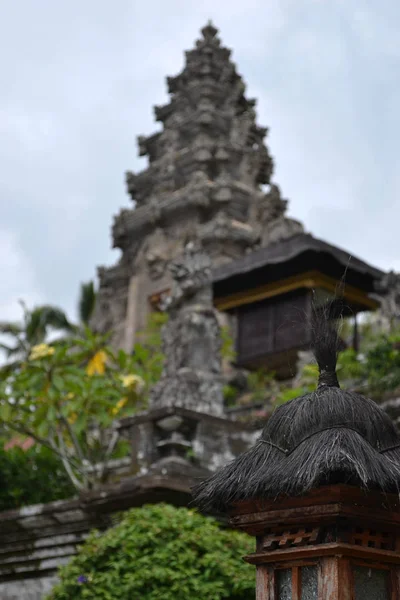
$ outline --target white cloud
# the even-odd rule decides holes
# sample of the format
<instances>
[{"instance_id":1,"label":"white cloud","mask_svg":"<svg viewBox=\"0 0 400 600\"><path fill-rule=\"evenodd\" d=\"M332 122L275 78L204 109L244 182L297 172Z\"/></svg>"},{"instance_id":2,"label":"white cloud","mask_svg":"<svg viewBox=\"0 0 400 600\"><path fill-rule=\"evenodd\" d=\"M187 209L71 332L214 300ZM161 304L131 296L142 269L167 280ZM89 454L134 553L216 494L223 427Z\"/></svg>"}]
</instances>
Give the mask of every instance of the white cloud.
<instances>
[{"instance_id":1,"label":"white cloud","mask_svg":"<svg viewBox=\"0 0 400 600\"><path fill-rule=\"evenodd\" d=\"M96 265L113 262L110 246L111 217L130 202L125 192L124 171L143 169L146 160L137 158L136 135L149 134L159 128L153 117L152 105L167 102L165 76L177 74L183 65L185 50L192 48L202 26L211 18L219 30L223 44L233 49L232 57L248 85L248 95L259 99L259 123L272 128L268 143L277 165L275 179L290 202L290 215L304 219L306 228L373 263L390 267L400 254L397 231L399 222L397 144L400 134L400 122L397 117L400 93L397 75L400 59L397 30L400 17L400 5L394 0L382 0L379 5L369 0L354 8L344 0L267 0L221 0L119 1L118 8L105 0L71 0L67 3L25 3L22 13L18 2L0 3L0 33L4 50L0 62L4 92L0 100L0 221L3 232L0 250L9 257L4 264L19 260L17 268L7 268L2 283L1 310L18 314L17 297L40 298L73 312L80 282L94 276Z\"/></svg>"},{"instance_id":2,"label":"white cloud","mask_svg":"<svg viewBox=\"0 0 400 600\"><path fill-rule=\"evenodd\" d=\"M29 307L43 302L43 297L37 285L35 278L34 269L29 259L21 250L17 237L13 232L5 230L0 230L0 320L21 320L21 308L17 300L23 299Z\"/></svg>"}]
</instances>

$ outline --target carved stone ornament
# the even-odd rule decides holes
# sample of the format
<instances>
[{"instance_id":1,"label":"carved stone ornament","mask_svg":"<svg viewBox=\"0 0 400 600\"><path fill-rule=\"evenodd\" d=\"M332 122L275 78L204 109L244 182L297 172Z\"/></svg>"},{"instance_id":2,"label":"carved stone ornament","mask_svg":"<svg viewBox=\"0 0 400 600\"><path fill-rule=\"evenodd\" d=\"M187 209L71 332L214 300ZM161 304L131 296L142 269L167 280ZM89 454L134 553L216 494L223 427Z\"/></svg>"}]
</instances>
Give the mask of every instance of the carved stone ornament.
<instances>
[{"instance_id":1,"label":"carved stone ornament","mask_svg":"<svg viewBox=\"0 0 400 600\"><path fill-rule=\"evenodd\" d=\"M185 239L198 238L211 258L213 266L238 258L256 249L303 231L300 224L286 217L286 201L281 198L279 188L271 182L273 162L265 141L268 129L256 123L255 100L245 97L245 85L231 58L231 52L221 44L217 29L208 23L194 48L185 53L185 66L178 75L168 78L169 102L155 108L155 114L162 127L156 133L138 138L140 155L148 157L148 165L138 173L126 172L127 189L134 203L134 208L122 210L115 220L113 228L113 247L122 249L122 263L128 267L126 282L135 274L142 276L143 285L138 298L136 323L141 326L148 305L145 287L149 281L150 294L159 293L168 282L164 275L170 260L182 251ZM99 318L104 325L124 330L126 317L124 310L128 303L121 300L121 294L128 294L128 282L122 286L116 278L108 285L101 284L98 303L103 309ZM193 274L180 275L188 267L176 264L172 268L176 291L173 302L178 303L181 295L188 301L190 290L196 288L199 278L206 276L193 264L199 257L191 257ZM269 193L263 193L262 185L270 185ZM113 303L118 304L115 314L111 315Z\"/></svg>"},{"instance_id":2,"label":"carved stone ornament","mask_svg":"<svg viewBox=\"0 0 400 600\"><path fill-rule=\"evenodd\" d=\"M171 243L168 239L165 232L159 227L148 239L145 243L144 250L145 268L152 280L160 279L164 274L169 260L171 256Z\"/></svg>"},{"instance_id":3,"label":"carved stone ornament","mask_svg":"<svg viewBox=\"0 0 400 600\"><path fill-rule=\"evenodd\" d=\"M211 272L211 260L201 249L198 244L189 243L185 248L182 256L171 263L170 268L173 279L173 287L167 308L169 315L169 320L163 330L163 351L166 358L161 380L153 389L150 396L150 405L153 409L168 406L178 406L218 415L222 413L223 401L221 371L221 344L219 324L213 306Z\"/></svg>"}]
</instances>

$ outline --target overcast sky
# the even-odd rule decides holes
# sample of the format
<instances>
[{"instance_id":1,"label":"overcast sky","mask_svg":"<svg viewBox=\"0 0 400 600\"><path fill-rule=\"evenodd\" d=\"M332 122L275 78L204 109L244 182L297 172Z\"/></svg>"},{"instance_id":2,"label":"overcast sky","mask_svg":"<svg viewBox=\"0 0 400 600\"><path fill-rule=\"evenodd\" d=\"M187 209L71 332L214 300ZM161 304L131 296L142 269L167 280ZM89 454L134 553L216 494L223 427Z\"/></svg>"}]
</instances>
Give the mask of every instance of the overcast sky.
<instances>
[{"instance_id":1,"label":"overcast sky","mask_svg":"<svg viewBox=\"0 0 400 600\"><path fill-rule=\"evenodd\" d=\"M115 263L119 252L110 250L112 216L131 203L125 191L124 171L144 168L145 161L137 158L136 136L156 131L152 107L167 101L165 77L181 71L184 51L192 47L200 29L210 17L219 29L223 44L233 49L233 58L248 87L248 96L258 98L258 123L270 127L269 146L276 163L274 179L290 202L290 215L302 220L308 231L340 246L379 267L400 269L400 160L398 147L400 136L400 3L394 0L124 0L0 0L0 320L19 317L19 297L31 305L44 302L63 306L73 317L80 283L93 277L97 265Z\"/></svg>"}]
</instances>

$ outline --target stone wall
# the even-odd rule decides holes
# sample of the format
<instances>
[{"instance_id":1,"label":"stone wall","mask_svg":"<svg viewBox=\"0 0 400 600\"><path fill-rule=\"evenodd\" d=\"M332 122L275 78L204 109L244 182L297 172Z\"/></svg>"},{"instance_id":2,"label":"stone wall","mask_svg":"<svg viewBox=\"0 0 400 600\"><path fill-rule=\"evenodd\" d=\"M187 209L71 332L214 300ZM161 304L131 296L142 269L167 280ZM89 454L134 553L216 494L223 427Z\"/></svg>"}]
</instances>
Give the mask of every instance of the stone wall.
<instances>
[{"instance_id":1,"label":"stone wall","mask_svg":"<svg viewBox=\"0 0 400 600\"><path fill-rule=\"evenodd\" d=\"M8 581L10 582L0 584L0 598L3 600L38 600L43 598L51 591L57 580L57 578L52 576L44 577L46 576L35 579L25 579L18 581Z\"/></svg>"},{"instance_id":2,"label":"stone wall","mask_svg":"<svg viewBox=\"0 0 400 600\"><path fill-rule=\"evenodd\" d=\"M87 512L78 499L31 506L15 511L2 512L0 516L0 598L10 600L40 600L51 588L55 581L55 574L58 567L66 563L76 553L76 546L82 542L92 527L104 527L106 523Z\"/></svg>"},{"instance_id":3,"label":"stone wall","mask_svg":"<svg viewBox=\"0 0 400 600\"><path fill-rule=\"evenodd\" d=\"M21 509L0 513L0 600L42 600L54 584L58 567L67 563L92 529L104 530L115 522L117 513L132 507L163 501L184 507L191 501L190 489L198 480L248 448L255 440L258 434L251 426L238 423L228 418L211 416L180 408L167 407L120 421L119 427L132 443L132 456L128 466L124 460L117 470L123 478L101 489L73 499L31 506ZM175 430L168 432L159 427L160 423L165 425L171 417L175 420ZM127 471L137 473L126 477Z\"/></svg>"}]
</instances>

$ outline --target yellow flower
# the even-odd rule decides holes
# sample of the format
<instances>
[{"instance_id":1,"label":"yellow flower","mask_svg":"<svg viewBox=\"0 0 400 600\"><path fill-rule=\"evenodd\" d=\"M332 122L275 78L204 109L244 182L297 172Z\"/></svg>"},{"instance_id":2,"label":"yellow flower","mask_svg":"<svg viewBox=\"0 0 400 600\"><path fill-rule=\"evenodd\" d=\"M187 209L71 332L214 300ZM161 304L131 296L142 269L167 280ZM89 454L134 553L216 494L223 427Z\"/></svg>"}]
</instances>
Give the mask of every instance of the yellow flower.
<instances>
[{"instance_id":1,"label":"yellow flower","mask_svg":"<svg viewBox=\"0 0 400 600\"><path fill-rule=\"evenodd\" d=\"M126 396L118 401L116 405L112 410L111 412L114 416L120 412L123 407L127 404L128 400L128 399Z\"/></svg>"},{"instance_id":2,"label":"yellow flower","mask_svg":"<svg viewBox=\"0 0 400 600\"><path fill-rule=\"evenodd\" d=\"M29 357L29 360L38 360L54 354L55 350L54 348L44 343L40 344L32 347Z\"/></svg>"},{"instance_id":3,"label":"yellow flower","mask_svg":"<svg viewBox=\"0 0 400 600\"><path fill-rule=\"evenodd\" d=\"M73 425L76 421L78 417L77 413L74 412L69 416L67 420L68 420L69 424Z\"/></svg>"},{"instance_id":4,"label":"yellow flower","mask_svg":"<svg viewBox=\"0 0 400 600\"><path fill-rule=\"evenodd\" d=\"M67 394L66 397L67 400L70 400L74 398L74 394L71 392Z\"/></svg>"},{"instance_id":5,"label":"yellow flower","mask_svg":"<svg viewBox=\"0 0 400 600\"><path fill-rule=\"evenodd\" d=\"M122 382L122 385L126 388L131 388L138 392L142 390L144 386L144 381L140 376L133 374L129 374L127 375L121 375L120 378Z\"/></svg>"},{"instance_id":6,"label":"yellow flower","mask_svg":"<svg viewBox=\"0 0 400 600\"><path fill-rule=\"evenodd\" d=\"M107 359L107 355L105 351L101 350L95 354L89 362L86 369L86 373L90 376L97 374L102 375L105 371L105 367Z\"/></svg>"}]
</instances>

